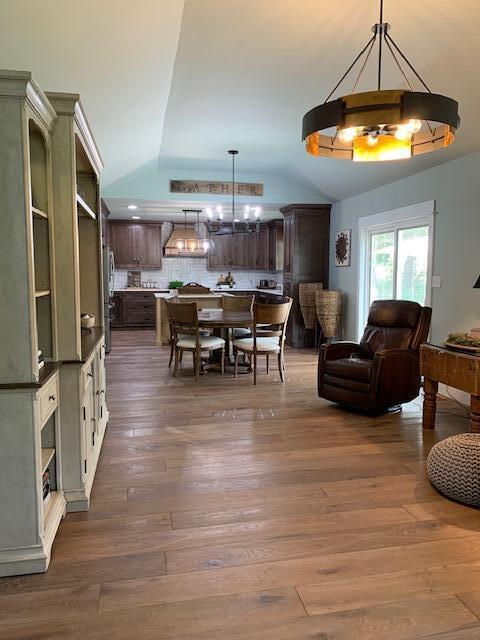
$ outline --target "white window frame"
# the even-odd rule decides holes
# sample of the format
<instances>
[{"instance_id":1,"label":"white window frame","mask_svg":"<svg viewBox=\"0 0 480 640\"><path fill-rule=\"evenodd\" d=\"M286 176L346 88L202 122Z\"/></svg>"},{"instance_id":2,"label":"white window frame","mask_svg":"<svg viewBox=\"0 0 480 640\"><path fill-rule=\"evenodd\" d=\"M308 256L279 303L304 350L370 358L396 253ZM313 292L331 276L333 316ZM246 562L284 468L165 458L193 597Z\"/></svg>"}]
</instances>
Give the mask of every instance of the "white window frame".
<instances>
[{"instance_id":1,"label":"white window frame","mask_svg":"<svg viewBox=\"0 0 480 640\"><path fill-rule=\"evenodd\" d=\"M414 227L429 226L429 246L427 262L426 305L431 306L432 289L435 218L435 200L430 200L424 202L360 218L359 223L358 281L357 294L358 303L357 322L357 330L358 338L362 337L367 317L369 305L370 277L370 256L371 236L376 233L391 231L395 232L395 246L398 247L398 234L400 230ZM394 269L394 282L396 282L396 263Z\"/></svg>"}]
</instances>

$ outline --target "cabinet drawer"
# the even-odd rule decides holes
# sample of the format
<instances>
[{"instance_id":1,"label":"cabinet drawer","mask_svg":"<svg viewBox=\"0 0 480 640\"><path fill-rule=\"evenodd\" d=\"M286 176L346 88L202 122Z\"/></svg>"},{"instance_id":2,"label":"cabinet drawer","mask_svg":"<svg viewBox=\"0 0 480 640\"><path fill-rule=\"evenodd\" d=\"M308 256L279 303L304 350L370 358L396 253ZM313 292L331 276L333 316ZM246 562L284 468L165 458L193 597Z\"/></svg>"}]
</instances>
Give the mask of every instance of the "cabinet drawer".
<instances>
[{"instance_id":1,"label":"cabinet drawer","mask_svg":"<svg viewBox=\"0 0 480 640\"><path fill-rule=\"evenodd\" d=\"M144 324L155 325L155 315L154 310L150 311L149 309L137 309L133 310L127 310L127 325L136 324Z\"/></svg>"},{"instance_id":2,"label":"cabinet drawer","mask_svg":"<svg viewBox=\"0 0 480 640\"><path fill-rule=\"evenodd\" d=\"M155 308L154 302L150 302L145 300L141 301L138 301L134 303L127 304L127 315L132 312L142 312L142 313L146 312L154 314Z\"/></svg>"},{"instance_id":3,"label":"cabinet drawer","mask_svg":"<svg viewBox=\"0 0 480 640\"><path fill-rule=\"evenodd\" d=\"M41 426L43 426L48 419L58 406L59 387L58 380L58 372L44 385L39 393L40 413Z\"/></svg>"},{"instance_id":4,"label":"cabinet drawer","mask_svg":"<svg viewBox=\"0 0 480 640\"><path fill-rule=\"evenodd\" d=\"M130 308L149 303L150 305L154 306L155 300L153 293L139 293L130 293L126 295L127 309Z\"/></svg>"}]
</instances>

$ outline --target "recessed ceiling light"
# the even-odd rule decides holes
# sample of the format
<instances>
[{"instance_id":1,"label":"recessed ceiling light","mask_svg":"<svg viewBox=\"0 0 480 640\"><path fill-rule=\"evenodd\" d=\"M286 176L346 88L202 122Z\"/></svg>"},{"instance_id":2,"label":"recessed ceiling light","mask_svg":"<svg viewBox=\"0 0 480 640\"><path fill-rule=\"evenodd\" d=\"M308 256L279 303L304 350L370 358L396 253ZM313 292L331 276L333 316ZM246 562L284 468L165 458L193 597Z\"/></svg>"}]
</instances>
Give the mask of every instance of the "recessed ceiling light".
<instances>
[{"instance_id":1,"label":"recessed ceiling light","mask_svg":"<svg viewBox=\"0 0 480 640\"><path fill-rule=\"evenodd\" d=\"M134 220L139 220L141 219L140 216L137 216L135 215L131 217L133 221Z\"/></svg>"},{"instance_id":2,"label":"recessed ceiling light","mask_svg":"<svg viewBox=\"0 0 480 640\"><path fill-rule=\"evenodd\" d=\"M129 206L128 204L128 209L131 210L135 210L139 207L138 206L134 204L130 204Z\"/></svg>"}]
</instances>

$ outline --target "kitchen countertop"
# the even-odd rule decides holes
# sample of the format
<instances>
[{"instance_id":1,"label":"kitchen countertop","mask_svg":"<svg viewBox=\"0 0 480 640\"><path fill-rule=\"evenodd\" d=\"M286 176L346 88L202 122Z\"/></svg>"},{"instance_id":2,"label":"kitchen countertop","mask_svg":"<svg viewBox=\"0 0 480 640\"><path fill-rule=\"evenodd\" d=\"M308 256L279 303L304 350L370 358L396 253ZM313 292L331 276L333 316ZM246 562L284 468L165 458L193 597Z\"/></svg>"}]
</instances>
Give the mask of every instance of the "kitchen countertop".
<instances>
[{"instance_id":1,"label":"kitchen countertop","mask_svg":"<svg viewBox=\"0 0 480 640\"><path fill-rule=\"evenodd\" d=\"M224 296L234 296L230 293L226 292L219 293L213 292L209 294L188 294L176 295L168 293L154 293L154 297L157 299L162 299L179 298L183 299L194 298L196 299L201 298L206 298L210 299L215 298L220 298Z\"/></svg>"},{"instance_id":2,"label":"kitchen countertop","mask_svg":"<svg viewBox=\"0 0 480 640\"><path fill-rule=\"evenodd\" d=\"M244 287L246 288L240 287L235 287L232 289L222 289L216 288L211 290L215 292L220 292L237 291L250 293L249 292L256 293L254 292L265 293L270 293L278 295L283 295L283 291L281 287L273 288L260 288Z\"/></svg>"},{"instance_id":3,"label":"kitchen countertop","mask_svg":"<svg viewBox=\"0 0 480 640\"><path fill-rule=\"evenodd\" d=\"M234 291L249 292L270 293L278 295L282 295L282 288L278 287L273 289L245 287L234 287L233 289L227 288L223 289L219 288L213 288L210 295L224 293L233 295ZM115 293L132 292L150 292L154 294L159 293L170 294L170 290L165 288L129 287L127 288L115 289Z\"/></svg>"},{"instance_id":4,"label":"kitchen countertop","mask_svg":"<svg viewBox=\"0 0 480 640\"><path fill-rule=\"evenodd\" d=\"M130 292L150 292L154 293L157 292L161 292L168 293L170 289L162 288L158 288L138 287L130 287L126 288L123 288L115 289L115 293Z\"/></svg>"}]
</instances>

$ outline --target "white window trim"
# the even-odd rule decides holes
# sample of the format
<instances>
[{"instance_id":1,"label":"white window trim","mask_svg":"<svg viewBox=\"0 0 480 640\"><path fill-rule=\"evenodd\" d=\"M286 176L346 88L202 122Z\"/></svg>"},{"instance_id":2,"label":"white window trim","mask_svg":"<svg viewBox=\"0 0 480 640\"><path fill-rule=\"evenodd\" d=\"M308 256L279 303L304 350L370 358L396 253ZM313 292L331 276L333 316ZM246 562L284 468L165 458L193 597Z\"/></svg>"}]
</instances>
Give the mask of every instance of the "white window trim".
<instances>
[{"instance_id":1,"label":"white window trim","mask_svg":"<svg viewBox=\"0 0 480 640\"><path fill-rule=\"evenodd\" d=\"M357 320L357 333L359 338L363 335L368 309L369 280L370 276L369 261L369 240L372 233L393 228L397 231L403 228L408 228L412 226L429 226L429 245L426 296L426 304L431 306L432 287L434 242L435 200L430 200L424 202L383 212L360 218L358 227L359 237L357 297L358 301Z\"/></svg>"}]
</instances>

